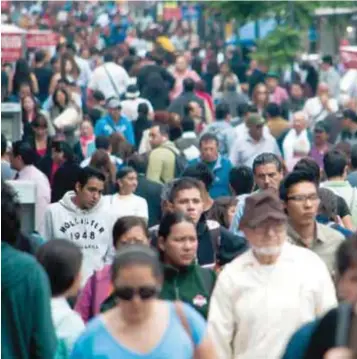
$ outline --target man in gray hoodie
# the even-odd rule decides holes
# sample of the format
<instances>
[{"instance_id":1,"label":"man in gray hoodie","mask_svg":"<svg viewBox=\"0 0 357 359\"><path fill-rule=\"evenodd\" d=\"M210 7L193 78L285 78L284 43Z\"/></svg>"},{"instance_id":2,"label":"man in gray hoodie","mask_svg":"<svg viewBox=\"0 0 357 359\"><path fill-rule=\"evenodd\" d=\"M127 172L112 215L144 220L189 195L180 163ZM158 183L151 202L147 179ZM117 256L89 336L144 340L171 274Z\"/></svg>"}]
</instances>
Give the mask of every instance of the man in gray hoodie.
<instances>
[{"instance_id":1,"label":"man in gray hoodie","mask_svg":"<svg viewBox=\"0 0 357 359\"><path fill-rule=\"evenodd\" d=\"M104 188L105 176L100 172L90 167L86 167L81 170L75 186L75 191L68 191L59 202L51 204L48 208L45 214L45 240L60 239L66 239L72 241L82 249L83 255L82 284L84 285L87 279L92 275L93 271L101 269L107 263L111 260L111 257L114 252L111 237L112 229L115 219L113 215L110 215L110 210L105 203L102 194Z\"/></svg>"}]
</instances>

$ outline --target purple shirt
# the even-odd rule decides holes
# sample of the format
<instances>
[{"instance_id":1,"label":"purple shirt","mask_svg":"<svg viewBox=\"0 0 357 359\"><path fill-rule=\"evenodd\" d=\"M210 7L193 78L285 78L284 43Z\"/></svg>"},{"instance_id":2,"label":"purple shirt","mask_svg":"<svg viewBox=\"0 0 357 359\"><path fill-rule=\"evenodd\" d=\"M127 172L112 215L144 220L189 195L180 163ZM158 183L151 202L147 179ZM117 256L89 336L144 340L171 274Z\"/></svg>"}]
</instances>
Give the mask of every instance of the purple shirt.
<instances>
[{"instance_id":1,"label":"purple shirt","mask_svg":"<svg viewBox=\"0 0 357 359\"><path fill-rule=\"evenodd\" d=\"M313 145L310 151L309 156L310 157L319 165L320 169L323 168L323 158L325 154L329 149L329 145L326 145L322 151L318 150L315 145Z\"/></svg>"}]
</instances>

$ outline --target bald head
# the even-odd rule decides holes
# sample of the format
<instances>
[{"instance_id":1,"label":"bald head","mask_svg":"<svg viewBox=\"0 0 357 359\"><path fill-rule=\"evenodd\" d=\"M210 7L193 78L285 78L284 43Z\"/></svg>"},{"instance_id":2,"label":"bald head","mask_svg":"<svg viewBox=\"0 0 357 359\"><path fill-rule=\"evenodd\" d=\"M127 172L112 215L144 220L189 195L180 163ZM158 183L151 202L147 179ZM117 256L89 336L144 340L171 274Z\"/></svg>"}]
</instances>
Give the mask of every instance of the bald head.
<instances>
[{"instance_id":1,"label":"bald head","mask_svg":"<svg viewBox=\"0 0 357 359\"><path fill-rule=\"evenodd\" d=\"M318 87L317 91L319 96L323 95L324 94L328 95L329 93L329 88L327 84L325 83L320 83L318 86Z\"/></svg>"},{"instance_id":2,"label":"bald head","mask_svg":"<svg viewBox=\"0 0 357 359\"><path fill-rule=\"evenodd\" d=\"M293 114L293 128L299 133L307 127L307 119L306 114L302 111L298 111Z\"/></svg>"}]
</instances>

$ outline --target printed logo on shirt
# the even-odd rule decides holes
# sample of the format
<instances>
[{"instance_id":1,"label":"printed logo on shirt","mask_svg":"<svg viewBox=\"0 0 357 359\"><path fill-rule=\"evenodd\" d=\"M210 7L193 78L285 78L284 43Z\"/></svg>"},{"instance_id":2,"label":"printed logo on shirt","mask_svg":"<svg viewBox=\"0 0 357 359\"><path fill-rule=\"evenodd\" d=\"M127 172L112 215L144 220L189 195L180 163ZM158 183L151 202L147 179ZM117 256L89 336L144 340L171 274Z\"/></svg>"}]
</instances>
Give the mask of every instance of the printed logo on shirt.
<instances>
[{"instance_id":1,"label":"printed logo on shirt","mask_svg":"<svg viewBox=\"0 0 357 359\"><path fill-rule=\"evenodd\" d=\"M72 241L76 243L81 249L99 249L99 248L96 242L97 236L102 234L105 230L104 226L98 222L94 220L90 220L85 218L74 218L73 220L64 222L60 228L60 232L66 235L67 239ZM85 228L82 227L85 225Z\"/></svg>"},{"instance_id":2,"label":"printed logo on shirt","mask_svg":"<svg viewBox=\"0 0 357 359\"><path fill-rule=\"evenodd\" d=\"M198 307L202 307L206 305L207 305L207 299L203 296L199 294L197 295L193 298L193 304Z\"/></svg>"}]
</instances>

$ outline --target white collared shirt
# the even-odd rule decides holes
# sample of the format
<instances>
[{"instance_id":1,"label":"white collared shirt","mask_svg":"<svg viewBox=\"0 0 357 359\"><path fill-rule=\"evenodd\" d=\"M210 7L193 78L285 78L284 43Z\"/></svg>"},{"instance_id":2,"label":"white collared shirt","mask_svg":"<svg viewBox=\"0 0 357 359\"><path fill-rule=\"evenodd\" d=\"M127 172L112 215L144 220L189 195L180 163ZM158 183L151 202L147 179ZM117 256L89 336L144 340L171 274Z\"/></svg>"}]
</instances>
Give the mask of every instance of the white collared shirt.
<instances>
[{"instance_id":1,"label":"white collared shirt","mask_svg":"<svg viewBox=\"0 0 357 359\"><path fill-rule=\"evenodd\" d=\"M281 357L288 341L293 333L303 324L313 320L337 305L336 293L333 283L326 266L314 252L285 242L280 256L275 264L267 266L259 263L251 250L249 250L225 266L218 279L211 299L208 320L209 330L217 352L217 359L277 359Z\"/></svg>"},{"instance_id":2,"label":"white collared shirt","mask_svg":"<svg viewBox=\"0 0 357 359\"><path fill-rule=\"evenodd\" d=\"M274 137L270 133L266 133L263 129L263 135L259 142L252 139L248 132L241 134L235 141L231 149L229 158L233 166L244 165L252 167L255 157L263 153L273 153L281 158L281 153L277 143Z\"/></svg>"}]
</instances>

